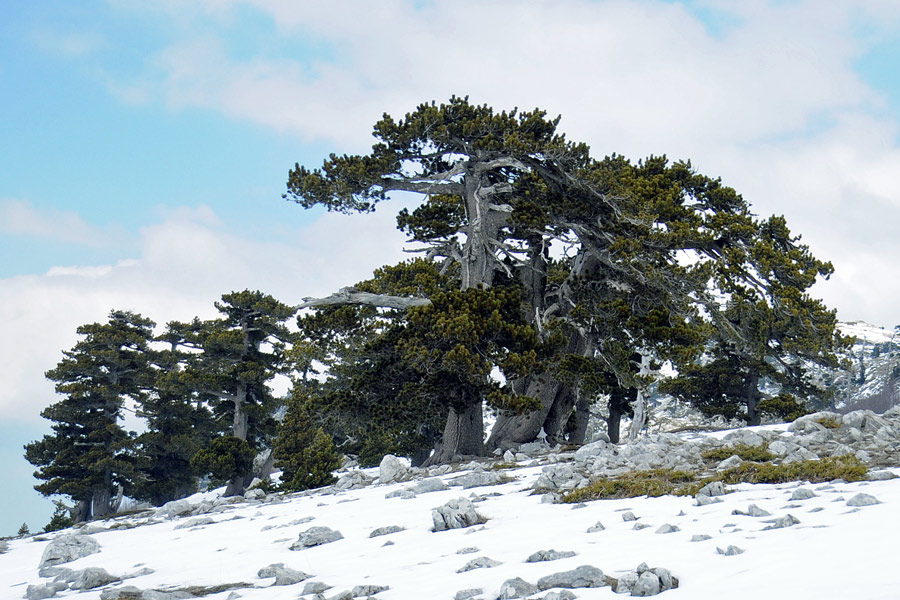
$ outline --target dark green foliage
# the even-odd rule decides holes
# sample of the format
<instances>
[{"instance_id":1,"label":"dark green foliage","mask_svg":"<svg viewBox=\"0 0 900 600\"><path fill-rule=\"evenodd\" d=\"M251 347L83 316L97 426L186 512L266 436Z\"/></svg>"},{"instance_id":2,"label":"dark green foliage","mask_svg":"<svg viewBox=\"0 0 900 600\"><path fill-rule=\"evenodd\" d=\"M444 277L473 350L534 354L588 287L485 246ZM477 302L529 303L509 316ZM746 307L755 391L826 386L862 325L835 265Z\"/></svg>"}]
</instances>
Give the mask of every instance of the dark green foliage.
<instances>
[{"instance_id":1,"label":"dark green foliage","mask_svg":"<svg viewBox=\"0 0 900 600\"><path fill-rule=\"evenodd\" d=\"M222 436L213 440L208 447L201 450L193 456L190 462L192 467L198 472L211 475L214 480L221 481L231 480L236 477L242 477L250 473L255 455L254 451L246 441L233 436Z\"/></svg>"},{"instance_id":2,"label":"dark green foliage","mask_svg":"<svg viewBox=\"0 0 900 600\"><path fill-rule=\"evenodd\" d=\"M776 396L762 400L759 404L758 409L761 414L765 414L780 419L784 422L791 422L802 416L811 413L793 394L780 394Z\"/></svg>"},{"instance_id":3,"label":"dark green foliage","mask_svg":"<svg viewBox=\"0 0 900 600\"><path fill-rule=\"evenodd\" d=\"M292 492L321 487L335 483L333 472L341 466L341 457L336 451L331 439L322 428L315 428L304 407L299 402L293 402L290 406L281 425L273 449L276 466L282 469L281 482L281 490Z\"/></svg>"},{"instance_id":4,"label":"dark green foliage","mask_svg":"<svg viewBox=\"0 0 900 600\"><path fill-rule=\"evenodd\" d=\"M777 457L768 450L768 444L762 444L758 446L751 446L744 444L738 444L730 447L723 447L703 452L701 455L705 460L717 462L724 460L735 455L743 460L757 462L764 462L773 460Z\"/></svg>"},{"instance_id":5,"label":"dark green foliage","mask_svg":"<svg viewBox=\"0 0 900 600\"><path fill-rule=\"evenodd\" d=\"M56 383L55 390L65 397L44 410L41 415L52 422L53 433L25 446L27 460L39 468L34 476L44 482L34 487L44 495L65 494L80 504L79 519L106 515L111 509L110 501L116 486L120 486L128 493L136 477L133 458L130 453L134 440L119 424L126 399L140 403L146 395L147 379L148 344L155 323L136 314L122 311L112 311L108 323L84 325L77 329L82 338L46 376Z\"/></svg>"},{"instance_id":6,"label":"dark green foliage","mask_svg":"<svg viewBox=\"0 0 900 600\"><path fill-rule=\"evenodd\" d=\"M46 533L56 531L70 527L74 524L74 519L71 517L69 509L60 501L54 501L55 509L50 521L44 526L43 531Z\"/></svg>"},{"instance_id":7,"label":"dark green foliage","mask_svg":"<svg viewBox=\"0 0 900 600\"><path fill-rule=\"evenodd\" d=\"M21 537L25 536L30 535L30 531L28 526L27 523L23 523L20 527L17 533L17 535Z\"/></svg>"}]
</instances>

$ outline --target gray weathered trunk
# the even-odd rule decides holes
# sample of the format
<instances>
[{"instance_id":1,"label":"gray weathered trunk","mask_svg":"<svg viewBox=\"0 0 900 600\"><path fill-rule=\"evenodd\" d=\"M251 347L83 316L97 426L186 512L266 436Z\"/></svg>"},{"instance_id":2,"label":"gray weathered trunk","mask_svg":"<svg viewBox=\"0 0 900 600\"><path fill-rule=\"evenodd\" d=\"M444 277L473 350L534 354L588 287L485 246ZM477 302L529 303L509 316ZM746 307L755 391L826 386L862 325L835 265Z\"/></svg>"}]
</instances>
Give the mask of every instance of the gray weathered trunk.
<instances>
[{"instance_id":1,"label":"gray weathered trunk","mask_svg":"<svg viewBox=\"0 0 900 600\"><path fill-rule=\"evenodd\" d=\"M482 404L477 402L460 411L451 406L443 435L431 457L423 463L423 466L448 463L463 457L484 455Z\"/></svg>"},{"instance_id":2,"label":"gray weathered trunk","mask_svg":"<svg viewBox=\"0 0 900 600\"><path fill-rule=\"evenodd\" d=\"M746 403L748 414L748 425L752 426L759 425L761 420L758 410L758 405L762 396L759 390L759 375L753 375L750 379L746 392Z\"/></svg>"}]
</instances>

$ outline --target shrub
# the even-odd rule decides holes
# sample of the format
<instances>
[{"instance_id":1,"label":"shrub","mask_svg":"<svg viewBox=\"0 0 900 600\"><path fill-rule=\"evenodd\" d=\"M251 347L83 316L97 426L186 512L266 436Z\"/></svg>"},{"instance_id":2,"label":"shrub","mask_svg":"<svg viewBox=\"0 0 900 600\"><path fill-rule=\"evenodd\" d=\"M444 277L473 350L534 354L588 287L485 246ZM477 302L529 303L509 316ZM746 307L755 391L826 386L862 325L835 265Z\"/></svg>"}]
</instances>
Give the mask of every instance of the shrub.
<instances>
[{"instance_id":1,"label":"shrub","mask_svg":"<svg viewBox=\"0 0 900 600\"><path fill-rule=\"evenodd\" d=\"M757 408L760 413L769 415L781 419L785 422L791 422L802 416L809 414L810 411L796 397L791 394L780 394L780 395L770 398L761 401Z\"/></svg>"},{"instance_id":2,"label":"shrub","mask_svg":"<svg viewBox=\"0 0 900 600\"><path fill-rule=\"evenodd\" d=\"M678 470L655 469L651 470L627 473L615 478L606 478L594 481L587 486L569 493L563 497L562 502L567 503L574 503L591 500L645 496L656 497L664 495L688 495L696 492L699 488L695 482L696 476L692 473Z\"/></svg>"},{"instance_id":3,"label":"shrub","mask_svg":"<svg viewBox=\"0 0 900 600\"><path fill-rule=\"evenodd\" d=\"M768 450L768 444L764 444L757 446L752 446L744 444L739 444L734 446L718 448L703 452L701 455L703 459L710 461L721 461L735 455L746 461L762 462L774 460L776 456Z\"/></svg>"},{"instance_id":4,"label":"shrub","mask_svg":"<svg viewBox=\"0 0 900 600\"><path fill-rule=\"evenodd\" d=\"M50 521L42 530L46 533L56 531L70 527L74 524L74 519L71 517L69 509L60 501L54 501L55 509Z\"/></svg>"},{"instance_id":5,"label":"shrub","mask_svg":"<svg viewBox=\"0 0 900 600\"><path fill-rule=\"evenodd\" d=\"M815 483L842 479L846 481L858 481L866 479L867 469L859 459L852 455L836 457L829 457L818 460L809 460L777 465L770 463L745 463L721 473L715 478L729 484L742 483L782 483L792 481L807 481Z\"/></svg>"},{"instance_id":6,"label":"shrub","mask_svg":"<svg viewBox=\"0 0 900 600\"><path fill-rule=\"evenodd\" d=\"M815 418L815 422L823 426L828 429L839 429L842 423L833 417L821 417L816 419Z\"/></svg>"},{"instance_id":7,"label":"shrub","mask_svg":"<svg viewBox=\"0 0 900 600\"><path fill-rule=\"evenodd\" d=\"M246 441L233 436L223 436L213 440L208 447L198 452L190 461L192 467L199 472L211 474L213 480L226 481L236 477L247 475L252 470L255 453Z\"/></svg>"}]
</instances>

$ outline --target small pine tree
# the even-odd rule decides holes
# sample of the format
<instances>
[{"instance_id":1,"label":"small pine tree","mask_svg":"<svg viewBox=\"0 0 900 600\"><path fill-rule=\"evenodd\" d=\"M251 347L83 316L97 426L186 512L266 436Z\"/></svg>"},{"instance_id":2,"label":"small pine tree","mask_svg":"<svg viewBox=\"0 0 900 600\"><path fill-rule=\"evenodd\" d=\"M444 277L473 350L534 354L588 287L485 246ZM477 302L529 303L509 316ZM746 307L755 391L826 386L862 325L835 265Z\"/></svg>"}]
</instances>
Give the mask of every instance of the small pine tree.
<instances>
[{"instance_id":1,"label":"small pine tree","mask_svg":"<svg viewBox=\"0 0 900 600\"><path fill-rule=\"evenodd\" d=\"M283 490L292 492L330 485L336 480L332 472L341 466L341 458L335 449L331 438L320 428L314 429L307 412L294 401L289 408L281 427L273 448L276 465L282 469L281 486Z\"/></svg>"},{"instance_id":2,"label":"small pine tree","mask_svg":"<svg viewBox=\"0 0 900 600\"><path fill-rule=\"evenodd\" d=\"M23 523L19 529L17 533L18 536L23 537L29 535L30 535L30 530L27 524L28 523Z\"/></svg>"},{"instance_id":3,"label":"small pine tree","mask_svg":"<svg viewBox=\"0 0 900 600\"><path fill-rule=\"evenodd\" d=\"M69 508L62 501L54 501L55 510L48 524L44 526L43 531L46 533L56 531L70 527L74 524L74 520L71 516Z\"/></svg>"},{"instance_id":4,"label":"small pine tree","mask_svg":"<svg viewBox=\"0 0 900 600\"><path fill-rule=\"evenodd\" d=\"M201 450L191 459L190 464L198 472L211 475L213 480L221 482L232 480L237 477L245 477L251 472L255 453L247 442L233 436L223 436L213 440L208 447ZM244 492L241 487L239 493Z\"/></svg>"}]
</instances>

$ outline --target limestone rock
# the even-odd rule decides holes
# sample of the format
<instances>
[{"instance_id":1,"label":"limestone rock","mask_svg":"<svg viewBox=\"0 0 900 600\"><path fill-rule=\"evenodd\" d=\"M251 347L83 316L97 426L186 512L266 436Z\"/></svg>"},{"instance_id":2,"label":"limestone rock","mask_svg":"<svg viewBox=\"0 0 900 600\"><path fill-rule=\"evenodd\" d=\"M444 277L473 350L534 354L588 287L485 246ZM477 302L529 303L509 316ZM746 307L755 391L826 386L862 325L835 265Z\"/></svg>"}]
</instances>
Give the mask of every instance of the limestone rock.
<instances>
[{"instance_id":1,"label":"limestone rock","mask_svg":"<svg viewBox=\"0 0 900 600\"><path fill-rule=\"evenodd\" d=\"M817 496L813 491L808 488L801 487L794 490L791 496L790 501L799 501L809 499Z\"/></svg>"},{"instance_id":2,"label":"limestone rock","mask_svg":"<svg viewBox=\"0 0 900 600\"><path fill-rule=\"evenodd\" d=\"M47 598L55 597L57 592L61 590L53 583L48 584L28 585L25 593L24 598L28 600L43 600ZM67 587L64 583L62 589Z\"/></svg>"},{"instance_id":3,"label":"limestone rock","mask_svg":"<svg viewBox=\"0 0 900 600\"><path fill-rule=\"evenodd\" d=\"M520 598L525 598L534 594L540 591L537 587L518 577L505 581L501 586L499 596L499 600L506 600Z\"/></svg>"},{"instance_id":4,"label":"limestone rock","mask_svg":"<svg viewBox=\"0 0 900 600\"><path fill-rule=\"evenodd\" d=\"M716 481L708 483L697 492L697 496L703 496L712 497L721 496L725 494L724 484L720 481Z\"/></svg>"},{"instance_id":5,"label":"limestone rock","mask_svg":"<svg viewBox=\"0 0 900 600\"><path fill-rule=\"evenodd\" d=\"M353 470L341 476L334 485L334 488L338 490L347 490L363 488L371 484L373 479L360 470Z\"/></svg>"},{"instance_id":6,"label":"limestone rock","mask_svg":"<svg viewBox=\"0 0 900 600\"><path fill-rule=\"evenodd\" d=\"M423 479L412 486L411 490L417 494L427 493L446 490L450 488L440 478L434 477L432 478Z\"/></svg>"},{"instance_id":7,"label":"limestone rock","mask_svg":"<svg viewBox=\"0 0 900 600\"><path fill-rule=\"evenodd\" d=\"M548 592L541 600L574 600L578 597L574 593L566 589L561 590Z\"/></svg>"},{"instance_id":8,"label":"limestone rock","mask_svg":"<svg viewBox=\"0 0 900 600\"><path fill-rule=\"evenodd\" d=\"M717 497L712 497L698 493L695 499L695 506L704 506L712 504L724 502L721 498Z\"/></svg>"},{"instance_id":9,"label":"limestone rock","mask_svg":"<svg viewBox=\"0 0 900 600\"><path fill-rule=\"evenodd\" d=\"M383 457L379 467L379 482L383 484L405 480L409 475L409 468L399 459L395 455L388 454Z\"/></svg>"},{"instance_id":10,"label":"limestone rock","mask_svg":"<svg viewBox=\"0 0 900 600\"><path fill-rule=\"evenodd\" d=\"M481 568L493 568L502 564L502 562L486 557L479 557L469 561L462 567L455 572L461 573Z\"/></svg>"},{"instance_id":11,"label":"limestone rock","mask_svg":"<svg viewBox=\"0 0 900 600\"><path fill-rule=\"evenodd\" d=\"M351 591L351 597L356 598L366 596L366 597L375 595L381 592L389 589L389 586L385 586L368 584L369 585L362 585L354 586Z\"/></svg>"},{"instance_id":12,"label":"limestone rock","mask_svg":"<svg viewBox=\"0 0 900 600\"><path fill-rule=\"evenodd\" d=\"M275 579L274 585L279 586L292 585L303 581L310 578L311 576L301 571L299 571L284 566L284 563L275 563L263 568L259 570L257 576L262 579L274 577Z\"/></svg>"},{"instance_id":13,"label":"limestone rock","mask_svg":"<svg viewBox=\"0 0 900 600\"><path fill-rule=\"evenodd\" d=\"M665 534L677 532L681 531L678 526L670 524L664 524L656 530L656 534Z\"/></svg>"},{"instance_id":14,"label":"limestone rock","mask_svg":"<svg viewBox=\"0 0 900 600\"><path fill-rule=\"evenodd\" d=\"M74 581L71 586L74 589L86 590L98 588L113 582L121 581L121 578L111 574L101 567L89 567L76 572Z\"/></svg>"},{"instance_id":15,"label":"limestone rock","mask_svg":"<svg viewBox=\"0 0 900 600\"><path fill-rule=\"evenodd\" d=\"M604 525L599 521L594 525L589 527L586 531L588 533L592 533L602 531L606 530L605 529Z\"/></svg>"},{"instance_id":16,"label":"limestone rock","mask_svg":"<svg viewBox=\"0 0 900 600\"><path fill-rule=\"evenodd\" d=\"M738 455L734 455L720 462L716 467L716 471L723 471L737 467L742 463L742 459Z\"/></svg>"},{"instance_id":17,"label":"limestone rock","mask_svg":"<svg viewBox=\"0 0 900 600\"><path fill-rule=\"evenodd\" d=\"M542 469L542 473L534 485L534 489L551 491L560 490L566 491L575 489L586 485L588 481L586 477L576 472L574 468L568 464L547 465Z\"/></svg>"},{"instance_id":18,"label":"limestone rock","mask_svg":"<svg viewBox=\"0 0 900 600\"><path fill-rule=\"evenodd\" d=\"M339 531L330 529L329 527L317 526L309 529L299 535L299 539L290 546L290 550L300 550L336 541L343 539L343 535Z\"/></svg>"},{"instance_id":19,"label":"limestone rock","mask_svg":"<svg viewBox=\"0 0 900 600\"><path fill-rule=\"evenodd\" d=\"M628 522L635 521L639 518L635 516L633 512L629 511L627 511L622 514L622 517L623 521Z\"/></svg>"},{"instance_id":20,"label":"limestone rock","mask_svg":"<svg viewBox=\"0 0 900 600\"><path fill-rule=\"evenodd\" d=\"M158 518L172 519L178 517L187 515L192 513L197 508L186 499L181 499L168 502L154 511L154 516Z\"/></svg>"},{"instance_id":21,"label":"limestone rock","mask_svg":"<svg viewBox=\"0 0 900 600\"><path fill-rule=\"evenodd\" d=\"M541 578L538 581L538 587L542 590L546 590L552 588L563 588L567 589L580 588L594 588L609 585L607 578L601 569L588 565L582 565L573 570L551 574Z\"/></svg>"},{"instance_id":22,"label":"limestone rock","mask_svg":"<svg viewBox=\"0 0 900 600\"><path fill-rule=\"evenodd\" d=\"M482 594L484 589L480 588L470 588L457 591L454 597L454 600L468 600Z\"/></svg>"},{"instance_id":23,"label":"limestone rock","mask_svg":"<svg viewBox=\"0 0 900 600\"><path fill-rule=\"evenodd\" d=\"M871 495L863 493L858 493L846 502L847 506L856 507L870 506L871 505L880 504L879 500Z\"/></svg>"},{"instance_id":24,"label":"limestone rock","mask_svg":"<svg viewBox=\"0 0 900 600\"><path fill-rule=\"evenodd\" d=\"M60 536L54 539L45 549L39 564L39 568L67 563L100 551L100 546L98 542L92 538L85 535L70 534Z\"/></svg>"},{"instance_id":25,"label":"limestone rock","mask_svg":"<svg viewBox=\"0 0 900 600\"><path fill-rule=\"evenodd\" d=\"M101 600L142 600L144 591L137 587L128 585L105 590L101 592L100 597Z\"/></svg>"},{"instance_id":26,"label":"limestone rock","mask_svg":"<svg viewBox=\"0 0 900 600\"><path fill-rule=\"evenodd\" d=\"M476 512L473 504L468 500L464 498L459 498L451 500L445 504L432 510L432 515L434 526L433 531L441 531L459 528L464 528L483 523L485 520Z\"/></svg>"},{"instance_id":27,"label":"limestone rock","mask_svg":"<svg viewBox=\"0 0 900 600\"><path fill-rule=\"evenodd\" d=\"M180 529L185 529L204 525L213 524L217 522L211 517L205 516L191 519L183 523L180 523L173 528L177 530Z\"/></svg>"},{"instance_id":28,"label":"limestone rock","mask_svg":"<svg viewBox=\"0 0 900 600\"><path fill-rule=\"evenodd\" d=\"M717 547L717 553L721 555L728 556L732 556L740 554L744 552L744 550L738 547L733 545L729 545L724 549Z\"/></svg>"},{"instance_id":29,"label":"limestone rock","mask_svg":"<svg viewBox=\"0 0 900 600\"><path fill-rule=\"evenodd\" d=\"M540 550L530 555L525 561L527 563L550 561L558 560L575 556L577 553L573 551L557 551L553 549L548 550Z\"/></svg>"},{"instance_id":30,"label":"limestone rock","mask_svg":"<svg viewBox=\"0 0 900 600\"><path fill-rule=\"evenodd\" d=\"M385 527L377 528L370 533L368 537L372 538L387 535L406 530L402 526L393 525Z\"/></svg>"},{"instance_id":31,"label":"limestone rock","mask_svg":"<svg viewBox=\"0 0 900 600\"><path fill-rule=\"evenodd\" d=\"M798 519L792 515L788 514L775 520L773 524L763 529L765 530L771 530L789 527L801 523Z\"/></svg>"},{"instance_id":32,"label":"limestone rock","mask_svg":"<svg viewBox=\"0 0 900 600\"><path fill-rule=\"evenodd\" d=\"M653 571L644 571L639 577L637 582L631 591L631 596L638 597L645 597L659 594L661 590L661 585L659 577Z\"/></svg>"},{"instance_id":33,"label":"limestone rock","mask_svg":"<svg viewBox=\"0 0 900 600\"><path fill-rule=\"evenodd\" d=\"M632 590L638 582L639 576L636 572L630 572L624 574L615 581L614 588L614 592L618 594L630 594Z\"/></svg>"},{"instance_id":34,"label":"limestone rock","mask_svg":"<svg viewBox=\"0 0 900 600\"><path fill-rule=\"evenodd\" d=\"M691 542L698 542L705 541L713 538L712 537L712 536L705 534L696 534L691 537Z\"/></svg>"},{"instance_id":35,"label":"limestone rock","mask_svg":"<svg viewBox=\"0 0 900 600\"><path fill-rule=\"evenodd\" d=\"M482 471L474 471L456 478L450 482L454 485L460 485L465 489L502 484L508 481L507 477L503 473Z\"/></svg>"}]
</instances>

